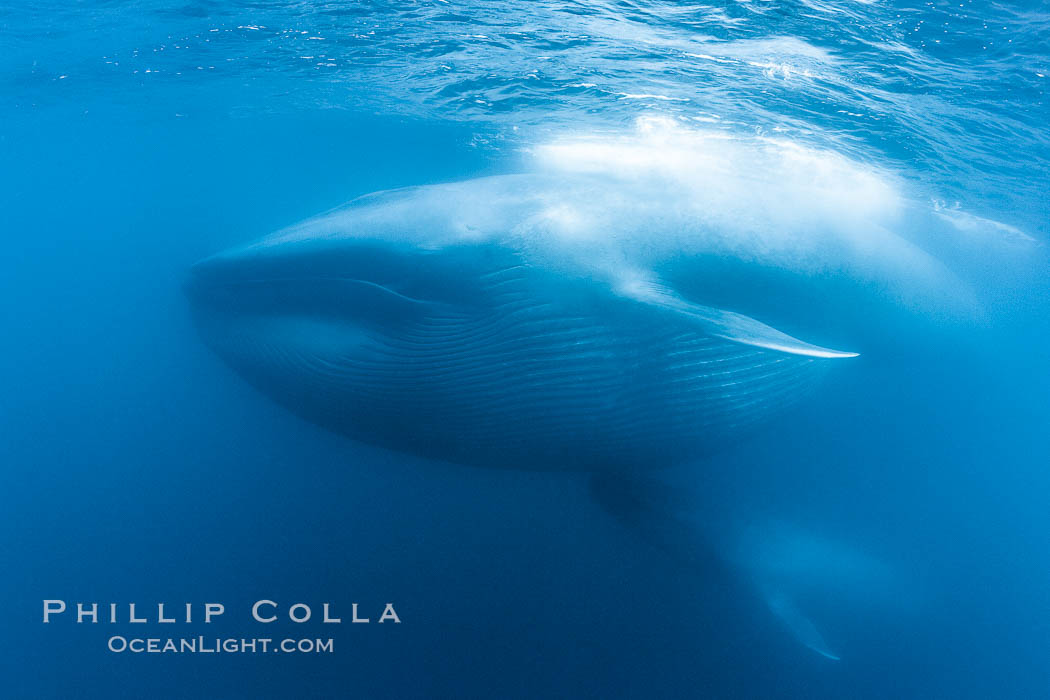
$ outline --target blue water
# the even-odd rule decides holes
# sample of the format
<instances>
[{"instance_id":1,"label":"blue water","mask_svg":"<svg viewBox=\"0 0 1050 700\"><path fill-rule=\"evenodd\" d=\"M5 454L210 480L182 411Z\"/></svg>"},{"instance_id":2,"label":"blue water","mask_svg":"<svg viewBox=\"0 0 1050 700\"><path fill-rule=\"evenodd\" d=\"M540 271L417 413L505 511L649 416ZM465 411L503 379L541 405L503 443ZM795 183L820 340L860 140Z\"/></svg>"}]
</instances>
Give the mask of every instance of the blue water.
<instances>
[{"instance_id":1,"label":"blue water","mask_svg":"<svg viewBox=\"0 0 1050 700\"><path fill-rule=\"evenodd\" d=\"M1 696L15 698L500 697L1050 698L1050 268L1046 265L1050 172L1050 11L1044 3L926 2L445 2L10 3L0 4L0 474ZM762 606L710 570L684 565L600 510L578 476L454 467L355 444L294 417L244 383L200 343L181 288L192 262L375 190L529 169L538 148L566 136L636 134L640 119L744 139L767 138L842 157L887 179L918 208L963 222L939 250L973 286L984 310L979 323L867 329L885 341L782 420L695 468L696 478L721 504L791 522L892 565L899 606L840 601L823 610L822 627L843 658L831 663L799 645ZM335 654L290 655L116 654L105 650L109 635L139 633L131 625L41 624L41 601L53 598L92 602L225 602L228 613L212 627L173 625L178 635L334 637ZM259 598L311 604L359 602L374 614L394 600L402 625L257 625L246 621L246 609Z\"/></svg>"}]
</instances>

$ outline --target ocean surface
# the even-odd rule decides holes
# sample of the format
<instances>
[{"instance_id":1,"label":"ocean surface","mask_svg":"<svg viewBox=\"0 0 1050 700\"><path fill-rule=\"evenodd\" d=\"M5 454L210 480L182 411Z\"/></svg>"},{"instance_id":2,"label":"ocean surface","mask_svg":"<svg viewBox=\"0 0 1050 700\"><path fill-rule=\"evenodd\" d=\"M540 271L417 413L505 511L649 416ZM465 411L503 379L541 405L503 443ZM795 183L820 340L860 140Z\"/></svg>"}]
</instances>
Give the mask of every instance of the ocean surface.
<instances>
[{"instance_id":1,"label":"ocean surface","mask_svg":"<svg viewBox=\"0 0 1050 700\"><path fill-rule=\"evenodd\" d=\"M1050 7L1045 2L729 1L135 2L0 2L0 241L0 698L1050 698L1050 196ZM770 225L849 216L885 217L952 270L973 293L966 319L913 308L904 324L852 311L851 301L777 312L862 355L786 416L686 471L722 508L808 533L787 559L858 575L806 612L842 659L833 662L798 643L762 602L715 570L674 558L597 506L582 475L459 467L359 445L289 414L231 372L198 338L182 288L193 262L376 190L540 169L562 143L640 143L661 159L707 144L719 174L695 181L718 190L714 220L732 223L758 201ZM108 637L139 634L134 624L40 623L43 599L141 605L224 602L228 613L211 625L147 625L150 635L333 637L332 654L131 654L106 651ZM335 605L343 625L246 622L251 602L266 598L282 604ZM395 602L402 624L374 624L386 602ZM355 601L373 624L346 624ZM798 159L767 159L769 143ZM859 575L877 560L880 584Z\"/></svg>"}]
</instances>

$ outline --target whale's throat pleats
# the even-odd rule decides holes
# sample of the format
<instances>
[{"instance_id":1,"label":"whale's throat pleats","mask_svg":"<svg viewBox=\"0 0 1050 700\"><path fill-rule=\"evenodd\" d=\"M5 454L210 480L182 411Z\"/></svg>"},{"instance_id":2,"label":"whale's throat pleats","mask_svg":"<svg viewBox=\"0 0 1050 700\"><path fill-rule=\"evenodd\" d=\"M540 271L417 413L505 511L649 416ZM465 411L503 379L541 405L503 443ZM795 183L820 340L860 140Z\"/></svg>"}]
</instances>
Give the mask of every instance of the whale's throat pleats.
<instances>
[{"instance_id":1,"label":"whale's throat pleats","mask_svg":"<svg viewBox=\"0 0 1050 700\"><path fill-rule=\"evenodd\" d=\"M653 314L608 296L575 295L571 289L542 290L525 267L512 265L481 275L478 304L449 304L407 295L367 281L339 281L343 311L333 300L334 282L320 288L325 304L297 303L223 316L205 335L227 361L259 388L304 417L364 442L455 462L500 467L555 469L662 466L710 451L798 399L822 372L826 360L734 342L708 333L684 316Z\"/></svg>"}]
</instances>

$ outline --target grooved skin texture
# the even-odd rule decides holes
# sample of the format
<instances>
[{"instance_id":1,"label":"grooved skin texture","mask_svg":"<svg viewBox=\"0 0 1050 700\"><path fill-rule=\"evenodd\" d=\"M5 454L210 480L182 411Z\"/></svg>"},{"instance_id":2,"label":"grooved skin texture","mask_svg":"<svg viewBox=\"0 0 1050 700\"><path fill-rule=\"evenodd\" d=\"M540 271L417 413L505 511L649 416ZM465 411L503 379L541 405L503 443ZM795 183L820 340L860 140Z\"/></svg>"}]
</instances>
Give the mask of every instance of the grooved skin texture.
<instances>
[{"instance_id":1,"label":"grooved skin texture","mask_svg":"<svg viewBox=\"0 0 1050 700\"><path fill-rule=\"evenodd\" d=\"M798 400L823 372L825 361L747 346L712 337L669 315L599 313L550 300L537 302L517 267L488 275L485 306L466 311L438 305L420 317L381 327L333 316L243 315L212 320L204 333L216 351L253 384L301 416L363 442L436 459L481 466L532 469L594 469L663 467L711 452Z\"/></svg>"}]
</instances>

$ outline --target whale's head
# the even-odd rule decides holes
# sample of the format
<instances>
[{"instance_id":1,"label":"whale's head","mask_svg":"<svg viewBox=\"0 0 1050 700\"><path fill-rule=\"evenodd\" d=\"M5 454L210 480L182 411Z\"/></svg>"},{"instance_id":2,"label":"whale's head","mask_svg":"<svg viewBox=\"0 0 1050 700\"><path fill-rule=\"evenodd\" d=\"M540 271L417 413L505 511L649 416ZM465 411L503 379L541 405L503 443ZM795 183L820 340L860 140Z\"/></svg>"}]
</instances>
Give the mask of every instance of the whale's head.
<instances>
[{"instance_id":1,"label":"whale's head","mask_svg":"<svg viewBox=\"0 0 1050 700\"><path fill-rule=\"evenodd\" d=\"M441 323L455 325L480 314L483 274L495 267L485 250L437 250L365 236L349 236L331 239L311 234L288 240L267 240L212 256L193 265L185 286L198 330L207 344L237 372L268 395L306 418L367 440L377 431L385 434L396 430L383 411L383 397L405 389L413 361L453 339L439 336ZM368 418L369 406L377 413Z\"/></svg>"}]
</instances>

